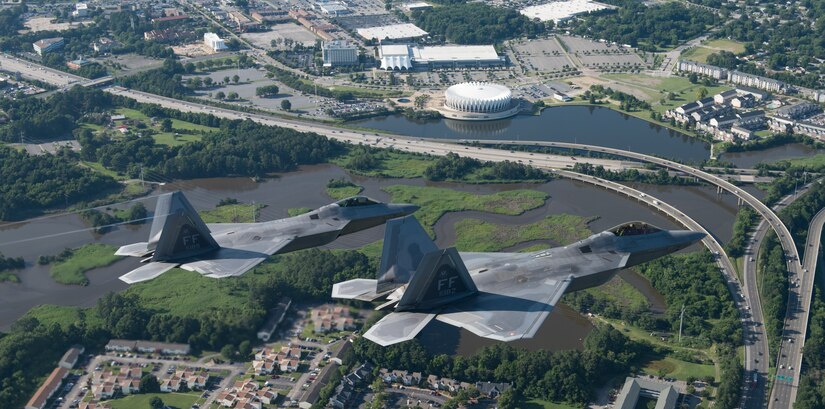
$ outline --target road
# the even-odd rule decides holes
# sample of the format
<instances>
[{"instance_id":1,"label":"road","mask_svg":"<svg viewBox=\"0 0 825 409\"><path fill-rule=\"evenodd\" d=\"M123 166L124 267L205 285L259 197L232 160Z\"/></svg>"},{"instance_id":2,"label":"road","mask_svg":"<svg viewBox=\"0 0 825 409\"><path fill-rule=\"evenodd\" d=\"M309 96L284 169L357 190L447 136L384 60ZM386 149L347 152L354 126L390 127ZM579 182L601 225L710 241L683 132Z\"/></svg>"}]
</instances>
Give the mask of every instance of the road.
<instances>
[{"instance_id":1,"label":"road","mask_svg":"<svg viewBox=\"0 0 825 409\"><path fill-rule=\"evenodd\" d=\"M814 217L809 226L805 247L801 273L788 272L789 288L788 303L780 347L777 357L776 370L777 377L771 394L770 409L780 409L791 408L796 399L803 356L803 349L806 336L816 269L821 242L822 233L825 222L825 209L821 209Z\"/></svg>"},{"instance_id":2,"label":"road","mask_svg":"<svg viewBox=\"0 0 825 409\"><path fill-rule=\"evenodd\" d=\"M56 86L61 88L76 84L81 84L89 81L88 79L47 67L21 59L4 54L0 54L0 70L12 73L18 73L23 77L36 80Z\"/></svg>"}]
</instances>

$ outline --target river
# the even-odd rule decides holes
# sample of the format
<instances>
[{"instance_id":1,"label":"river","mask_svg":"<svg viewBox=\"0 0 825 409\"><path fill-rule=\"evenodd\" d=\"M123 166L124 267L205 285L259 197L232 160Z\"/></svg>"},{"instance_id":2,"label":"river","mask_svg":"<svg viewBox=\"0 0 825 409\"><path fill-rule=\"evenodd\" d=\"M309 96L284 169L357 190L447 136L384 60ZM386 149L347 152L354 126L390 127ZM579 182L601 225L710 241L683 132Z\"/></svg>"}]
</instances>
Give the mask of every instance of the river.
<instances>
[{"instance_id":1,"label":"river","mask_svg":"<svg viewBox=\"0 0 825 409\"><path fill-rule=\"evenodd\" d=\"M533 222L549 215L565 213L597 218L588 226L594 231L600 231L630 220L644 220L664 228L679 228L670 219L626 197L579 182L561 179L538 185L532 184L478 185L428 182L421 179L387 179L351 176L335 165L315 165L257 183L247 178L215 178L176 182L160 187L157 193L181 189L197 209L212 209L222 198L231 197L247 203L253 201L268 205L261 212L261 221L285 217L289 208L304 207L315 208L332 201L323 190L328 179L345 177L364 187L364 194L383 201L390 200L382 188L395 184L431 185L484 194L505 190L529 188L547 192L551 197L545 205L518 216L506 216L477 212L448 213L438 221L434 228L439 246L449 246L455 241L454 224L466 218L478 218L501 224L521 224ZM90 306L100 297L111 291L121 291L129 287L116 278L138 265L136 258L127 258L110 266L89 272L90 285L84 287L58 285L48 275L48 268L32 265L37 256L55 254L67 247L75 247L94 241L118 245L146 240L149 225L120 227L104 235L94 234L76 214L47 217L19 223L0 225L0 249L4 254L24 257L29 267L18 274L22 282L18 284L0 283L0 329L5 329L32 307L42 304ZM729 239L736 202L730 195L717 195L712 187L636 186L680 207L724 241ZM561 305L533 341L525 341L525 346L555 349L579 348L590 327L588 320ZM355 248L382 238L383 226L342 237L327 248ZM657 311L665 308L660 295L641 277L632 272L622 273L623 278L645 295ZM488 342L462 330L455 350L465 354L481 347ZM154 207L154 199L143 201L151 211ZM426 333L438 332L441 325L436 325Z\"/></svg>"}]
</instances>

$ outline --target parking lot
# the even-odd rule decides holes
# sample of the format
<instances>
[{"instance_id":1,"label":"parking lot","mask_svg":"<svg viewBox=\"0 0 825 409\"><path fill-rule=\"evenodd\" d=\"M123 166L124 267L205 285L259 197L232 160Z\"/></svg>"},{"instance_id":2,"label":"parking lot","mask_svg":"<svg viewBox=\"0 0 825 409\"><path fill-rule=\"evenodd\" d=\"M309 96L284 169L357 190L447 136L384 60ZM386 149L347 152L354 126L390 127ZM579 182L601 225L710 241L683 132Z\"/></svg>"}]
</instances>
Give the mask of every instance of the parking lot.
<instances>
[{"instance_id":1,"label":"parking lot","mask_svg":"<svg viewBox=\"0 0 825 409\"><path fill-rule=\"evenodd\" d=\"M532 70L540 72L552 72L561 71L573 65L555 38L541 39L525 40L512 45L515 55L510 57L515 57L521 65Z\"/></svg>"},{"instance_id":2,"label":"parking lot","mask_svg":"<svg viewBox=\"0 0 825 409\"><path fill-rule=\"evenodd\" d=\"M606 42L595 41L583 38L570 36L559 36L559 40L563 41L570 53L576 56L584 66L601 69L612 69L638 66L643 67L645 63L640 56L631 49L618 44L613 44Z\"/></svg>"},{"instance_id":3,"label":"parking lot","mask_svg":"<svg viewBox=\"0 0 825 409\"><path fill-rule=\"evenodd\" d=\"M272 40L280 39L282 44L284 39L288 39L305 46L314 46L316 41L321 39L307 29L295 23L272 24L270 31L260 32L252 32L244 33L240 36L248 41L257 47L270 50Z\"/></svg>"}]
</instances>

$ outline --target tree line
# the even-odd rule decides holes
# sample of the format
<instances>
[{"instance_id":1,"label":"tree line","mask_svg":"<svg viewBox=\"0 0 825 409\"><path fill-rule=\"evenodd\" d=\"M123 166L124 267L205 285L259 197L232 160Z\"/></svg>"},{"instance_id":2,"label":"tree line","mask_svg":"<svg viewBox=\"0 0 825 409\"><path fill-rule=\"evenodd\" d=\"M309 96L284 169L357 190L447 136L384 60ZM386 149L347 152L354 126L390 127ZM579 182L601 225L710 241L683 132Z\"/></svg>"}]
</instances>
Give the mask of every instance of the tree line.
<instances>
[{"instance_id":1,"label":"tree line","mask_svg":"<svg viewBox=\"0 0 825 409\"><path fill-rule=\"evenodd\" d=\"M632 169L612 170L606 169L601 165L594 165L587 163L577 163L572 167L574 172L590 175L600 178L613 181L637 182L661 185L696 185L697 183L689 179L675 175L671 176L668 171L664 169L660 169L655 172L641 172L637 169Z\"/></svg>"},{"instance_id":2,"label":"tree line","mask_svg":"<svg viewBox=\"0 0 825 409\"><path fill-rule=\"evenodd\" d=\"M496 7L481 3L454 3L449 6L433 8L424 12L418 11L413 12L412 16L416 24L433 36L457 44L492 44L499 43L505 40L524 36L533 38L545 31L545 24L533 21L515 10Z\"/></svg>"},{"instance_id":3,"label":"tree line","mask_svg":"<svg viewBox=\"0 0 825 409\"><path fill-rule=\"evenodd\" d=\"M462 157L454 153L448 153L447 155L440 157L427 167L424 171L425 178L435 181L456 180L465 180L472 175L474 179L483 180L526 180L543 181L549 179L549 175L541 170L518 163L509 161L497 162L483 162L479 160L467 157Z\"/></svg>"}]
</instances>

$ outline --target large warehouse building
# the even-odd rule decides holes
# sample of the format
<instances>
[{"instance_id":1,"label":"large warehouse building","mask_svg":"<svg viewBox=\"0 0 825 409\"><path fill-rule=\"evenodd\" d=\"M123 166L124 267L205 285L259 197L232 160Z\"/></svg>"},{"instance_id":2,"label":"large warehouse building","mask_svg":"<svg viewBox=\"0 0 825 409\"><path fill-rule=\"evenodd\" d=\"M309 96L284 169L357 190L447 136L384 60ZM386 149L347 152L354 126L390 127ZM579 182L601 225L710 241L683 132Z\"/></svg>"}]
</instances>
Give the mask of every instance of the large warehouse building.
<instances>
[{"instance_id":1,"label":"large warehouse building","mask_svg":"<svg viewBox=\"0 0 825 409\"><path fill-rule=\"evenodd\" d=\"M415 25L410 23L405 23L403 24L395 24L391 25L365 28L359 28L356 30L359 36L367 40L375 39L380 41L385 40L395 40L414 39L426 36L428 33Z\"/></svg>"},{"instance_id":2,"label":"large warehouse building","mask_svg":"<svg viewBox=\"0 0 825 409\"><path fill-rule=\"evenodd\" d=\"M466 46L468 45L421 47L410 45L382 45L379 49L379 56L382 69L387 70L400 71L418 69L473 67L493 66L506 65L506 57L498 55L493 45Z\"/></svg>"}]
</instances>

